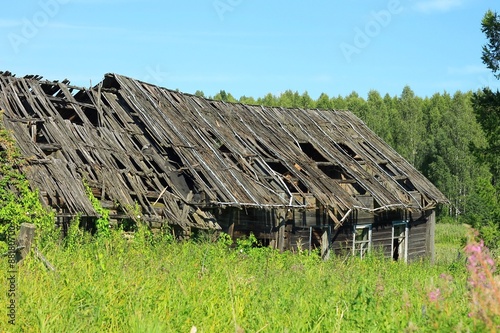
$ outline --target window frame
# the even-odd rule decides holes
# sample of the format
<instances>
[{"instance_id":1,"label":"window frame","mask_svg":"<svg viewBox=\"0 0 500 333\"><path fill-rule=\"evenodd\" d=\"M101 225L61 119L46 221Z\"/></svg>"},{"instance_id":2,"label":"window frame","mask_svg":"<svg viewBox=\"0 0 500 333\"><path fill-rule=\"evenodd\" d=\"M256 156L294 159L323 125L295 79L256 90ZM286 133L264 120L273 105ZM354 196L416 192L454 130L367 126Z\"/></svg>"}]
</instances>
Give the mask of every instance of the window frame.
<instances>
[{"instance_id":1,"label":"window frame","mask_svg":"<svg viewBox=\"0 0 500 333\"><path fill-rule=\"evenodd\" d=\"M391 256L393 260L399 260L404 259L405 264L408 260L408 256L409 234L409 220L397 220L392 222L391 243ZM395 258L395 240L398 240L398 256L399 257ZM404 231L396 235L396 228L400 227L404 226ZM401 239L403 243L401 247ZM401 250L404 252L401 254Z\"/></svg>"},{"instance_id":2,"label":"window frame","mask_svg":"<svg viewBox=\"0 0 500 333\"><path fill-rule=\"evenodd\" d=\"M367 253L371 252L372 244L372 224L356 224L353 226L352 247L352 256L360 256L361 260ZM361 231L361 236L365 235L364 234L364 229L368 229L367 232L367 239L358 240L355 238L359 235L358 232Z\"/></svg>"}]
</instances>

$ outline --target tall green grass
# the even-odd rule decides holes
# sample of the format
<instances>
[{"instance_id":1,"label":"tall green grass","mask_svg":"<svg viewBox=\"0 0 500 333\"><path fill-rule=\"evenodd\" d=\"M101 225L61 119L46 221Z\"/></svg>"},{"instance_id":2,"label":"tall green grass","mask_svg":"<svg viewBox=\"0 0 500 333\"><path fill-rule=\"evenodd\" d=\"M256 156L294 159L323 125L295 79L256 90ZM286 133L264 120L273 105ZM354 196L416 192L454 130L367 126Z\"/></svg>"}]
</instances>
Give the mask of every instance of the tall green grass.
<instances>
[{"instance_id":1,"label":"tall green grass","mask_svg":"<svg viewBox=\"0 0 500 333\"><path fill-rule=\"evenodd\" d=\"M471 230L467 225L455 223L438 223L436 226L435 242L436 254L436 259L438 263L445 264L449 264L461 260L465 262L465 258L463 250L467 242L468 234Z\"/></svg>"},{"instance_id":2,"label":"tall green grass","mask_svg":"<svg viewBox=\"0 0 500 333\"><path fill-rule=\"evenodd\" d=\"M237 249L228 249L224 242L173 242L169 239L153 239L141 233L133 240L126 240L118 233L113 233L110 239L98 242L85 238L76 245L50 244L41 250L45 256L56 268L55 272L48 271L39 260L29 256L19 267L17 286L18 294L16 325L8 325L5 306L0 318L0 331L13 332L191 332L234 332L443 332L476 331L481 325L468 316L470 311L465 263L451 265L449 261L432 265L425 261L407 264L386 260L376 253L362 260L355 258L334 258L328 261L321 261L314 255L279 253L270 249L241 246ZM6 294L7 282L0 285L0 304L7 304ZM448 238L442 234L445 230L438 226L436 238L441 241ZM0 265L2 272L7 270L7 262L3 259Z\"/></svg>"}]
</instances>

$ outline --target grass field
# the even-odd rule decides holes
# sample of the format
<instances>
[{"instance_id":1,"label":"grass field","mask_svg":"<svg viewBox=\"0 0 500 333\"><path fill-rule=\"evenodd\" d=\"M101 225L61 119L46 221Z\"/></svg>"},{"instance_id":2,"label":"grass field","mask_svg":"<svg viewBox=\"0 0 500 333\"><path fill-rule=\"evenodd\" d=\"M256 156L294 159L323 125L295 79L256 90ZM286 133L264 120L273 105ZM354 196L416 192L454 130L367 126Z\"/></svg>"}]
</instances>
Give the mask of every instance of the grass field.
<instances>
[{"instance_id":1,"label":"grass field","mask_svg":"<svg viewBox=\"0 0 500 333\"><path fill-rule=\"evenodd\" d=\"M471 297L467 281L466 258L461 250L465 244L467 227L438 224L436 232L437 264L431 265L425 261L407 264L386 260L375 254L361 260L354 258L336 258L323 262L315 255L280 253L266 248L253 248L242 242L237 249L228 249L226 243L194 242L177 243L165 238L151 238L143 231L132 240L125 240L117 233L113 233L110 240L96 242L84 237L73 237L70 244L49 244L40 250L56 268L55 272L47 270L41 261L30 255L18 268L15 285L16 293L15 326L8 323L8 282L6 277L0 287L1 303L0 331L9 332L288 332L477 332L488 328L487 323L471 313ZM1 260L1 272L8 272L7 260Z\"/></svg>"}]
</instances>

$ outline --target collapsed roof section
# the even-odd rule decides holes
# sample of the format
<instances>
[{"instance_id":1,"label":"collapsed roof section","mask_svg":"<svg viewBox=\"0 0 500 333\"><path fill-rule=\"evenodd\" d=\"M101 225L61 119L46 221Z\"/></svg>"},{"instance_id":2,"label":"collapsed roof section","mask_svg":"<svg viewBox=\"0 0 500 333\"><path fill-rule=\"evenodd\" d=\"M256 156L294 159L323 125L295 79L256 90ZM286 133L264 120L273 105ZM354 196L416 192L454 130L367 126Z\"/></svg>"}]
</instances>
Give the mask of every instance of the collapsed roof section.
<instances>
[{"instance_id":1,"label":"collapsed roof section","mask_svg":"<svg viewBox=\"0 0 500 333\"><path fill-rule=\"evenodd\" d=\"M217 207L237 207L307 209L313 196L317 204L326 208L333 222L339 226L353 210L385 210L404 209L427 210L447 201L443 194L412 166L377 136L360 119L347 111L290 109L226 103L165 89L120 75L108 74L97 86L87 89L70 85L68 81L46 81L38 76L14 77L9 72L0 74L0 107L4 110L3 123L12 133L29 164L23 170L33 186L40 189L46 204L68 214L97 215L85 192L83 180L87 182L101 201L115 203L121 207L124 214L131 214L136 203L141 206L143 220L164 221L184 227L219 228L210 211Z\"/></svg>"}]
</instances>

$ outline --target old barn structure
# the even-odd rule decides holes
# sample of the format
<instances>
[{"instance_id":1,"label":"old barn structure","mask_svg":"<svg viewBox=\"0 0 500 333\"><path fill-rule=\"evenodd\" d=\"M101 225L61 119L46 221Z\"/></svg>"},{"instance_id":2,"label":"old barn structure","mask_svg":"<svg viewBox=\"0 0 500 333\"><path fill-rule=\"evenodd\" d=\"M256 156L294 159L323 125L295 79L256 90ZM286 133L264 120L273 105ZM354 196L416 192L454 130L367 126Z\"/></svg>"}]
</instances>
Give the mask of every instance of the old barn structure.
<instances>
[{"instance_id":1,"label":"old barn structure","mask_svg":"<svg viewBox=\"0 0 500 333\"><path fill-rule=\"evenodd\" d=\"M433 254L434 207L448 201L439 190L349 111L291 109L224 103L170 90L115 74L107 74L102 82L88 89L71 85L68 81L47 81L38 76L15 77L10 72L0 72L0 106L3 111L3 124L12 134L27 162L23 169L33 188L39 189L43 203L57 212L57 223L64 228L77 213L91 219L98 215L86 193L84 181L104 207L110 209L113 223L140 222L156 228L168 223L180 238L201 229L223 230L235 239L253 233L262 243L282 250L321 247L325 257L331 251L362 256L371 249L381 247L389 258L408 260Z\"/></svg>"}]
</instances>

